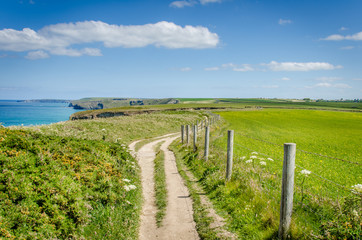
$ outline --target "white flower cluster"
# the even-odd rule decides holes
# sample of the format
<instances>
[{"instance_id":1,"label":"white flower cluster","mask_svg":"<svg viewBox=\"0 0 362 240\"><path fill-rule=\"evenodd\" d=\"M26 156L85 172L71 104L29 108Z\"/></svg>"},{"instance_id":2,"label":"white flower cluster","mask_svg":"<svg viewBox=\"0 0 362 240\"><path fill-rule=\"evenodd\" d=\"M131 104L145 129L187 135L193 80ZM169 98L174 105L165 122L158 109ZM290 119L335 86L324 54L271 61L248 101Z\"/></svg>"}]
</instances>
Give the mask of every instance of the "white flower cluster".
<instances>
[{"instance_id":1,"label":"white flower cluster","mask_svg":"<svg viewBox=\"0 0 362 240\"><path fill-rule=\"evenodd\" d=\"M127 192L131 190L133 190L137 188L135 185L125 185L124 188Z\"/></svg>"},{"instance_id":2,"label":"white flower cluster","mask_svg":"<svg viewBox=\"0 0 362 240\"><path fill-rule=\"evenodd\" d=\"M123 181L128 183L132 181L128 179L122 179Z\"/></svg>"},{"instance_id":3,"label":"white flower cluster","mask_svg":"<svg viewBox=\"0 0 362 240\"><path fill-rule=\"evenodd\" d=\"M260 165L264 165L265 167L266 163L265 161L264 161L260 161Z\"/></svg>"},{"instance_id":4,"label":"white flower cluster","mask_svg":"<svg viewBox=\"0 0 362 240\"><path fill-rule=\"evenodd\" d=\"M362 184L357 184L353 186L352 187L353 190L351 190L355 193L362 194Z\"/></svg>"},{"instance_id":5,"label":"white flower cluster","mask_svg":"<svg viewBox=\"0 0 362 240\"><path fill-rule=\"evenodd\" d=\"M256 156L250 156L251 159L256 159L258 157Z\"/></svg>"},{"instance_id":6,"label":"white flower cluster","mask_svg":"<svg viewBox=\"0 0 362 240\"><path fill-rule=\"evenodd\" d=\"M275 161L271 158L267 158L267 160L271 161Z\"/></svg>"},{"instance_id":7,"label":"white flower cluster","mask_svg":"<svg viewBox=\"0 0 362 240\"><path fill-rule=\"evenodd\" d=\"M301 174L305 176L306 177L311 174L311 171L305 169L301 171Z\"/></svg>"},{"instance_id":8,"label":"white flower cluster","mask_svg":"<svg viewBox=\"0 0 362 240\"><path fill-rule=\"evenodd\" d=\"M254 160L250 159L246 161L244 162L246 163L252 163L252 161Z\"/></svg>"},{"instance_id":9,"label":"white flower cluster","mask_svg":"<svg viewBox=\"0 0 362 240\"><path fill-rule=\"evenodd\" d=\"M254 155L258 155L258 152L253 152L250 154Z\"/></svg>"}]
</instances>

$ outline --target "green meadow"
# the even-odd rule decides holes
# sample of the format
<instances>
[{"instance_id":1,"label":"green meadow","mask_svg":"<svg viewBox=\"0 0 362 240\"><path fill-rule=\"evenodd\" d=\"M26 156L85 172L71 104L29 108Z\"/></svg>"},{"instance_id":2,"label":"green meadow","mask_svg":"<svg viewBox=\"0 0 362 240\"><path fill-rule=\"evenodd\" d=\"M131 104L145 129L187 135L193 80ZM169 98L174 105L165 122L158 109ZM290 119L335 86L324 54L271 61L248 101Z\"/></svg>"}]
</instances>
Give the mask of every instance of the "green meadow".
<instances>
[{"instance_id":1,"label":"green meadow","mask_svg":"<svg viewBox=\"0 0 362 240\"><path fill-rule=\"evenodd\" d=\"M277 237L279 222L279 212L283 154L283 143L297 143L296 166L295 172L294 203L291 230L291 237L295 239L358 239L361 234L361 193L358 187L362 180L362 160L361 156L362 124L362 118L361 113L308 110L265 109L256 111L216 112L222 117L222 121L212 127L210 150L210 157L206 163L203 159L203 136L199 142L199 151L195 153L184 152L184 160L195 174L214 203L227 219L232 229L238 233L240 239L273 239ZM234 130L234 157L233 174L230 182L225 182L225 174L227 130Z\"/></svg>"}]
</instances>

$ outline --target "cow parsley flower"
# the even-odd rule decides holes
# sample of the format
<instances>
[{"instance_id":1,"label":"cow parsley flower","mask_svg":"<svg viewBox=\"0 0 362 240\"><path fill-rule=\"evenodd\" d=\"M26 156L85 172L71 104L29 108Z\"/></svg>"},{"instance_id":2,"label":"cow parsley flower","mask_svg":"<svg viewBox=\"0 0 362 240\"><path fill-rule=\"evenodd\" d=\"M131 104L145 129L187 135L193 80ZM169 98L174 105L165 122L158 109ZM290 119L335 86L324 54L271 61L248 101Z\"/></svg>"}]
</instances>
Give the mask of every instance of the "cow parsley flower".
<instances>
[{"instance_id":1,"label":"cow parsley flower","mask_svg":"<svg viewBox=\"0 0 362 240\"><path fill-rule=\"evenodd\" d=\"M250 154L254 155L258 155L258 152L253 152Z\"/></svg>"},{"instance_id":2,"label":"cow parsley flower","mask_svg":"<svg viewBox=\"0 0 362 240\"><path fill-rule=\"evenodd\" d=\"M135 185L125 185L124 188L127 192L131 190L133 190L137 188Z\"/></svg>"},{"instance_id":3,"label":"cow parsley flower","mask_svg":"<svg viewBox=\"0 0 362 240\"><path fill-rule=\"evenodd\" d=\"M252 161L254 160L250 159L246 161L244 162L246 163L252 163Z\"/></svg>"},{"instance_id":4,"label":"cow parsley flower","mask_svg":"<svg viewBox=\"0 0 362 240\"><path fill-rule=\"evenodd\" d=\"M246 156L242 156L244 157L240 157L240 160L245 160L246 158Z\"/></svg>"},{"instance_id":5,"label":"cow parsley flower","mask_svg":"<svg viewBox=\"0 0 362 240\"><path fill-rule=\"evenodd\" d=\"M250 156L251 159L256 159L258 157L256 156Z\"/></svg>"},{"instance_id":6,"label":"cow parsley flower","mask_svg":"<svg viewBox=\"0 0 362 240\"><path fill-rule=\"evenodd\" d=\"M267 160L271 161L275 161L271 158L267 158Z\"/></svg>"},{"instance_id":7,"label":"cow parsley flower","mask_svg":"<svg viewBox=\"0 0 362 240\"><path fill-rule=\"evenodd\" d=\"M121 179L125 182L129 182L128 183L132 181L128 179Z\"/></svg>"},{"instance_id":8,"label":"cow parsley flower","mask_svg":"<svg viewBox=\"0 0 362 240\"><path fill-rule=\"evenodd\" d=\"M266 163L265 161L264 161L260 161L260 165L264 165L265 167Z\"/></svg>"},{"instance_id":9,"label":"cow parsley flower","mask_svg":"<svg viewBox=\"0 0 362 240\"><path fill-rule=\"evenodd\" d=\"M311 174L311 171L305 169L301 171L301 174L305 176L306 177Z\"/></svg>"},{"instance_id":10,"label":"cow parsley flower","mask_svg":"<svg viewBox=\"0 0 362 240\"><path fill-rule=\"evenodd\" d=\"M362 184L357 184L353 186L352 185L353 192L356 193L362 194Z\"/></svg>"}]
</instances>

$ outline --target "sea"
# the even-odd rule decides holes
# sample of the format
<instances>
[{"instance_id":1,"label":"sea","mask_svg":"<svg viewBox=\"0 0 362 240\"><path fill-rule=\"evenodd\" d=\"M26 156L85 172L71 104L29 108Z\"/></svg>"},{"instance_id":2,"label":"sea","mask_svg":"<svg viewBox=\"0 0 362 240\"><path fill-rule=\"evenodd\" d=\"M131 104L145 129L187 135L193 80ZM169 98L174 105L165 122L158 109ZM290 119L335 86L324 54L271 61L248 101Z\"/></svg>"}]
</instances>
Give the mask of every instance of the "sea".
<instances>
[{"instance_id":1,"label":"sea","mask_svg":"<svg viewBox=\"0 0 362 240\"><path fill-rule=\"evenodd\" d=\"M70 115L81 110L76 110L71 107L68 107L69 103L31 102L21 102L14 100L0 100L0 125L7 127L10 126L17 126L21 125L26 126L38 125L49 124L69 120Z\"/></svg>"}]
</instances>

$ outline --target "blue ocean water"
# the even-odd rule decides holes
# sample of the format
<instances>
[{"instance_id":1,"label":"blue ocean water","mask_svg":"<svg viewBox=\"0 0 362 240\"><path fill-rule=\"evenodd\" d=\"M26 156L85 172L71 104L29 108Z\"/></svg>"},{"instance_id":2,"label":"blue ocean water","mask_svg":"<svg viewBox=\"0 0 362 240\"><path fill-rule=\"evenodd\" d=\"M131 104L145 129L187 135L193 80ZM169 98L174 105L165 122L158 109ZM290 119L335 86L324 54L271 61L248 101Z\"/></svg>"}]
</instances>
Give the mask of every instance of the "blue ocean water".
<instances>
[{"instance_id":1,"label":"blue ocean water","mask_svg":"<svg viewBox=\"0 0 362 240\"><path fill-rule=\"evenodd\" d=\"M61 121L69 120L70 115L78 111L72 108L68 107L68 103L57 103L23 102L19 102L12 100L0 100L0 124L6 127L14 125L22 125L26 126L33 125L49 124Z\"/></svg>"}]
</instances>

